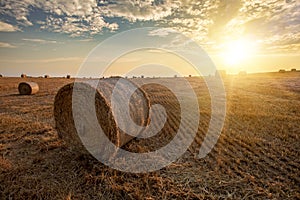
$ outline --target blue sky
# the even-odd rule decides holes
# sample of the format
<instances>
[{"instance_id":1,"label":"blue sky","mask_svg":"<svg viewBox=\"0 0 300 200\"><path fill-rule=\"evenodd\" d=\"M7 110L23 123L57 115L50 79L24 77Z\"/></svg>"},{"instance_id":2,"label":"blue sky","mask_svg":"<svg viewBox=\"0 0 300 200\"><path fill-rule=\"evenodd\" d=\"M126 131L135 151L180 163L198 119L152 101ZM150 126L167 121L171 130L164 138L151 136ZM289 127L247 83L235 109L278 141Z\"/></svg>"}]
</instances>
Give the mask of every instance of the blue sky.
<instances>
[{"instance_id":1,"label":"blue sky","mask_svg":"<svg viewBox=\"0 0 300 200\"><path fill-rule=\"evenodd\" d=\"M102 41L125 30L144 27L152 27L171 28L192 39L206 51L216 64L218 68L225 69L230 72L237 72L243 69L250 72L263 71L276 71L280 68L299 68L300 50L300 2L293 0L253 0L249 1L235 0L206 0L202 1L192 0L103 0L55 0L51 1L41 0L8 0L0 2L0 73L9 76L18 76L22 73L37 76L47 74L54 76L63 76L67 74L76 75L81 64L90 51Z\"/></svg>"}]
</instances>

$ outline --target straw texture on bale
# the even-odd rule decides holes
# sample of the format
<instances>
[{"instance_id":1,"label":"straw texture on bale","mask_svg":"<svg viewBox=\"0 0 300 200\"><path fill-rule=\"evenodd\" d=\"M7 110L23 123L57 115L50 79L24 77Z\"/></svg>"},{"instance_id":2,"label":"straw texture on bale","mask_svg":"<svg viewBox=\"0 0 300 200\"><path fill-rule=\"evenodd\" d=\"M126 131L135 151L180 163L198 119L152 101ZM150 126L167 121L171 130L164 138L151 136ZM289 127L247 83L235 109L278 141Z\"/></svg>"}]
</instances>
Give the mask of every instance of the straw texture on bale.
<instances>
[{"instance_id":1,"label":"straw texture on bale","mask_svg":"<svg viewBox=\"0 0 300 200\"><path fill-rule=\"evenodd\" d=\"M54 114L56 126L59 135L67 144L72 149L84 153L88 153L80 138L84 134L88 135L90 131L96 127L88 122L90 122L89 117L91 112L90 107L94 107L96 112L97 122L101 127L103 131L112 143L119 147L124 145L134 138L134 137L123 132L118 126L112 109L111 102L112 93L116 84L120 78L110 78L94 81L91 79L89 83L81 82L77 82L66 85L59 90L55 98L54 107ZM149 99L145 92L141 89L137 89L131 97L129 101L129 109L132 120L139 126L147 126L149 123L149 114L150 104ZM76 106L76 109L82 107L82 112L80 112L80 123L81 130L77 130L74 121L72 104ZM125 102L125 95L121 92L117 94L118 96L118 102ZM86 106L86 102L90 102L89 98L94 98L93 105ZM126 91L128 86L127 84L121 84L122 91ZM80 96L74 100L74 95L72 95L75 89ZM98 134L99 130L94 130L92 132ZM90 82L99 83L97 85Z\"/></svg>"},{"instance_id":2,"label":"straw texture on bale","mask_svg":"<svg viewBox=\"0 0 300 200\"><path fill-rule=\"evenodd\" d=\"M20 94L23 95L30 95L35 94L39 91L39 87L37 83L33 82L22 82L20 83L19 84L18 89Z\"/></svg>"}]
</instances>

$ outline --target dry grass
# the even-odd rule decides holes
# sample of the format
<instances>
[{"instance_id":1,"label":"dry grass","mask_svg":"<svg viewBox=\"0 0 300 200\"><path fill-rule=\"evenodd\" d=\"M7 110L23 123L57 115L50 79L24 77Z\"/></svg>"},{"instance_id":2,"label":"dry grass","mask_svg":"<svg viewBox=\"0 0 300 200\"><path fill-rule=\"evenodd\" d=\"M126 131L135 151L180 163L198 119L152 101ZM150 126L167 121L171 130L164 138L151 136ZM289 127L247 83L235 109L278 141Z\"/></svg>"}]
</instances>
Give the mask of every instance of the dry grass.
<instances>
[{"instance_id":1,"label":"dry grass","mask_svg":"<svg viewBox=\"0 0 300 200\"><path fill-rule=\"evenodd\" d=\"M199 160L195 157L205 134L210 117L209 98L205 85L199 78L188 78L199 97L201 116L197 137L187 152L179 159L169 166L155 172L144 174L133 174L116 171L105 166L89 156L77 154L68 148L63 140L58 137L53 116L53 104L56 93L64 85L74 81L70 79L62 79L26 78L27 81L33 81L39 83L40 89L38 94L31 96L19 96L17 88L19 82L25 80L20 78L0 78L0 183L0 199L185 199L300 199L300 171L300 144L299 140L300 126L300 73L269 73L271 74L249 75L242 77L227 77L225 82L227 94L227 116L222 134L217 144L211 153L204 159ZM157 102L165 105L168 115L168 121L160 134L149 141L145 140L134 140L123 147L132 151L144 151L153 150L167 143L177 131L179 120L178 102L167 89L153 85L144 87L153 102Z\"/></svg>"}]
</instances>

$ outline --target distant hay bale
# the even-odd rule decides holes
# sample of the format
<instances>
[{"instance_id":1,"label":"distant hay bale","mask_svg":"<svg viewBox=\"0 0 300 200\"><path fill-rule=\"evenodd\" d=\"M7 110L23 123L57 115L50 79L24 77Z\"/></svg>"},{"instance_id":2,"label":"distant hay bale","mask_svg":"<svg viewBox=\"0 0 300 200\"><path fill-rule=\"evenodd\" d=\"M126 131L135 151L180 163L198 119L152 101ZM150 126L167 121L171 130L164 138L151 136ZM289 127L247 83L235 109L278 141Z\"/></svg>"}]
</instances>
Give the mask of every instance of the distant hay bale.
<instances>
[{"instance_id":1,"label":"distant hay bale","mask_svg":"<svg viewBox=\"0 0 300 200\"><path fill-rule=\"evenodd\" d=\"M66 78L69 79L71 78L71 75L67 75Z\"/></svg>"},{"instance_id":2,"label":"distant hay bale","mask_svg":"<svg viewBox=\"0 0 300 200\"><path fill-rule=\"evenodd\" d=\"M50 76L48 75L44 75L44 78L50 78Z\"/></svg>"},{"instance_id":3,"label":"distant hay bale","mask_svg":"<svg viewBox=\"0 0 300 200\"><path fill-rule=\"evenodd\" d=\"M99 129L91 124L91 107L95 108L98 123L106 135L116 146L120 147L122 146L134 138L134 137L123 132L117 125L116 119L113 113L110 101L114 87L120 78L110 78L106 79L102 79L98 80L98 85L96 86L97 81L90 80L86 82L77 82L66 85L59 90L55 98L54 107L54 116L57 130L59 135L67 144L70 148L78 152L86 154L87 152L80 138L85 136L91 138L90 134L97 139L97 137L94 132L99 133ZM149 124L149 112L150 104L149 99L143 90L137 89L131 97L129 102L130 114L131 118L137 125L146 126ZM128 84L121 83L122 92L119 91L118 96L118 101L125 102L126 95L124 95L128 89ZM77 109L84 111L77 115L76 116L76 127L75 124L73 114L75 105L77 111ZM122 79L125 83L132 82L126 79ZM76 98L74 99L74 91L80 91L75 93ZM77 117L81 118L79 123ZM76 129L79 125L80 130ZM98 142L95 146L99 147Z\"/></svg>"},{"instance_id":4,"label":"distant hay bale","mask_svg":"<svg viewBox=\"0 0 300 200\"><path fill-rule=\"evenodd\" d=\"M22 82L20 83L19 84L18 89L20 94L23 95L28 95L35 94L39 91L39 87L37 83L33 82Z\"/></svg>"},{"instance_id":5,"label":"distant hay bale","mask_svg":"<svg viewBox=\"0 0 300 200\"><path fill-rule=\"evenodd\" d=\"M28 76L25 74L21 74L21 78L26 78Z\"/></svg>"},{"instance_id":6,"label":"distant hay bale","mask_svg":"<svg viewBox=\"0 0 300 200\"><path fill-rule=\"evenodd\" d=\"M279 73L285 73L287 71L285 69L281 69L280 68Z\"/></svg>"},{"instance_id":7,"label":"distant hay bale","mask_svg":"<svg viewBox=\"0 0 300 200\"><path fill-rule=\"evenodd\" d=\"M294 68L290 70L292 71L290 72L294 72L298 71Z\"/></svg>"},{"instance_id":8,"label":"distant hay bale","mask_svg":"<svg viewBox=\"0 0 300 200\"><path fill-rule=\"evenodd\" d=\"M3 77L2 73L1 75L0 73L0 77Z\"/></svg>"},{"instance_id":9,"label":"distant hay bale","mask_svg":"<svg viewBox=\"0 0 300 200\"><path fill-rule=\"evenodd\" d=\"M247 74L247 72L245 71L240 71L238 75L241 76L246 76Z\"/></svg>"}]
</instances>

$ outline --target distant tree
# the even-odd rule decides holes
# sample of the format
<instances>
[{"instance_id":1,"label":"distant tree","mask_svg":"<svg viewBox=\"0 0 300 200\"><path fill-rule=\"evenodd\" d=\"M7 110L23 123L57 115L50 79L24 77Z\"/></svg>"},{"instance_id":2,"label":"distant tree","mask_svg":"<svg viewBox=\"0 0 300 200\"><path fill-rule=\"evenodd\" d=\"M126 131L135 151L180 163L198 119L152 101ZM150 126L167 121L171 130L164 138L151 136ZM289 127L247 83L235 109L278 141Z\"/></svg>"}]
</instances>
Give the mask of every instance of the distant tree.
<instances>
[{"instance_id":1,"label":"distant tree","mask_svg":"<svg viewBox=\"0 0 300 200\"><path fill-rule=\"evenodd\" d=\"M293 72L295 72L298 71L294 68L290 70Z\"/></svg>"}]
</instances>

